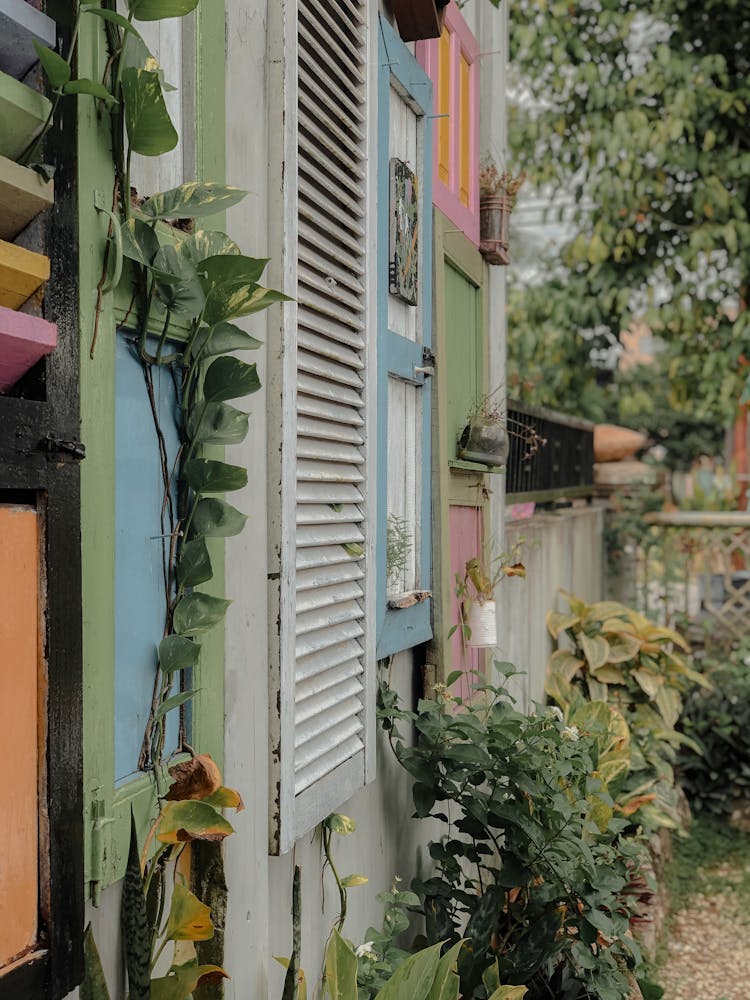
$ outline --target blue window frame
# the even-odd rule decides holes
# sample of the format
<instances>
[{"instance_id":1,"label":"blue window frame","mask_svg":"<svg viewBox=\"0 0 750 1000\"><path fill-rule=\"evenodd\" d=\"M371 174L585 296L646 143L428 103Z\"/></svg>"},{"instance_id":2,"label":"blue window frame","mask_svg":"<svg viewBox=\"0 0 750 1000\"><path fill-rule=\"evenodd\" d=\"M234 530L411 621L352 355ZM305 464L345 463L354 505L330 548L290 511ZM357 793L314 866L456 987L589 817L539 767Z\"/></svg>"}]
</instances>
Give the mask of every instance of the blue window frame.
<instances>
[{"instance_id":1,"label":"blue window frame","mask_svg":"<svg viewBox=\"0 0 750 1000\"><path fill-rule=\"evenodd\" d=\"M388 557L389 505L400 486L395 480L405 474L413 515L413 538L407 535L411 552L410 578L403 590L429 592L431 588L431 422L432 388L430 376L419 369L430 368L432 305L432 83L426 73L381 14L379 19L378 132L378 465L377 656L383 658L432 639L430 596L407 607L388 606ZM416 176L419 251L416 306L394 302L390 292L391 240L391 161L394 156L406 159L393 146L393 139L407 118L414 128L415 141L411 144L414 162L406 161ZM405 412L413 415L413 424L401 421L395 405L403 400ZM392 121L392 108L400 99L405 107L399 122ZM393 320L399 309L410 330Z\"/></svg>"}]
</instances>

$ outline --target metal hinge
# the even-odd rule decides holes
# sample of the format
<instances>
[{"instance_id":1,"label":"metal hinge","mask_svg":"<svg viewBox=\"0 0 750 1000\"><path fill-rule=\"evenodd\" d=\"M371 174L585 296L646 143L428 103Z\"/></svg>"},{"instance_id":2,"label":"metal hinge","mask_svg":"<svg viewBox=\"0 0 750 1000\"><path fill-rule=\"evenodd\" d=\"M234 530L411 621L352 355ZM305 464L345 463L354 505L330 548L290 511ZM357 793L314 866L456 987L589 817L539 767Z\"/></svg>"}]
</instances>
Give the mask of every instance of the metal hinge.
<instances>
[{"instance_id":1,"label":"metal hinge","mask_svg":"<svg viewBox=\"0 0 750 1000\"><path fill-rule=\"evenodd\" d=\"M72 440L65 440L54 437L50 432L38 443L38 450L42 451L51 459L56 459L64 461L79 461L85 458L85 446L80 442Z\"/></svg>"},{"instance_id":2,"label":"metal hinge","mask_svg":"<svg viewBox=\"0 0 750 1000\"><path fill-rule=\"evenodd\" d=\"M91 859L90 880L89 878L91 900L94 907L100 907L101 900L105 855L105 839L106 827L114 822L113 818L106 815L105 801L97 798L92 805Z\"/></svg>"}]
</instances>

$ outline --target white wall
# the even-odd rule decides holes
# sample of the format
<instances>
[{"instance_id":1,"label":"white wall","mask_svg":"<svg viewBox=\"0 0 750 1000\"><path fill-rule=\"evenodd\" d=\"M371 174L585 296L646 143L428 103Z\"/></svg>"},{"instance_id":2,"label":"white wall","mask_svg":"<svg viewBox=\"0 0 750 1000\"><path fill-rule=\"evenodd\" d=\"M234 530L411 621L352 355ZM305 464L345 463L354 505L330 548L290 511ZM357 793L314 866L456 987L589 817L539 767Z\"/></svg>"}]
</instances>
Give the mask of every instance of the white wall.
<instances>
[{"instance_id":1,"label":"white wall","mask_svg":"<svg viewBox=\"0 0 750 1000\"><path fill-rule=\"evenodd\" d=\"M566 610L566 603L558 589L563 588L590 602L603 599L605 594L604 575L603 526L604 508L596 506L583 506L536 514L532 519L507 523L505 531L505 545L507 549L522 540L521 559L526 567L526 578L508 578L503 581L498 593L499 634L500 638L499 655L527 673L514 679L511 688L522 709L530 709L535 701L543 701L547 660L554 647L545 627L545 616L549 609Z\"/></svg>"}]
</instances>

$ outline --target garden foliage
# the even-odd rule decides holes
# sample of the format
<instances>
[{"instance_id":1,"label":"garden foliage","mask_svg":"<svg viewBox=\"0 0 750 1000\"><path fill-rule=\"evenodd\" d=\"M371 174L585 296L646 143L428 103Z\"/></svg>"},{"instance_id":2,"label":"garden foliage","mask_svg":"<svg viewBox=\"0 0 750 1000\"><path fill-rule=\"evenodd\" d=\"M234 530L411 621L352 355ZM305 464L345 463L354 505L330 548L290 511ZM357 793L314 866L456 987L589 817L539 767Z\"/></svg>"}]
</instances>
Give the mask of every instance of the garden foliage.
<instances>
[{"instance_id":1,"label":"garden foliage","mask_svg":"<svg viewBox=\"0 0 750 1000\"><path fill-rule=\"evenodd\" d=\"M398 759L414 779L415 815L440 819L446 824L446 835L429 845L436 870L433 877L413 884L426 918L426 943L467 941L457 960L461 996L468 999L490 997L496 974L504 982L527 986L529 1000L594 996L606 1000L621 1000L629 994L627 971L640 963L638 947L628 933L631 903L626 890L642 859L642 844L623 835L630 821L614 813L605 771L627 767L623 754L624 729L610 731L611 712L604 706L606 725L595 735L565 722L557 708L531 718L516 711L501 679L500 684L478 683L471 701L452 697L447 688L439 687L433 699L421 699L416 712L403 711L393 690L382 686L380 711ZM413 723L419 736L413 747L399 735L400 722ZM515 671L508 663L495 665L507 677Z\"/></svg>"}]
</instances>

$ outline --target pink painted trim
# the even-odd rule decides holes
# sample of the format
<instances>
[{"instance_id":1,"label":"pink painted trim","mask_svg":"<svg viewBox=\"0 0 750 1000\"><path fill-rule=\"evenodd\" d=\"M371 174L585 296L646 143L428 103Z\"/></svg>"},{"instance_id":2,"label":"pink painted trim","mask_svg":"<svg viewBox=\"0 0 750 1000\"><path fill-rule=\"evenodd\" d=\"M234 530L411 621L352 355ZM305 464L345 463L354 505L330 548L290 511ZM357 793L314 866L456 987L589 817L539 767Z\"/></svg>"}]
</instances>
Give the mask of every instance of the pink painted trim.
<instances>
[{"instance_id":1,"label":"pink painted trim","mask_svg":"<svg viewBox=\"0 0 750 1000\"><path fill-rule=\"evenodd\" d=\"M53 350L57 343L57 326L38 317L15 311L5 307L0 307L0 392L5 392L15 384L41 358Z\"/></svg>"},{"instance_id":2,"label":"pink painted trim","mask_svg":"<svg viewBox=\"0 0 750 1000\"><path fill-rule=\"evenodd\" d=\"M479 246L479 132L478 43L454 2L446 8L445 28L451 35L450 144L450 185L443 184L438 175L438 128L436 119L433 131L433 202L475 245ZM469 76L470 95L469 99L470 117L469 137L470 149L469 174L470 178L469 207L465 206L459 196L460 179L459 170L460 129L458 125L460 117L460 58L462 54L470 65ZM416 57L432 81L436 101L438 82L438 38L417 42Z\"/></svg>"}]
</instances>

